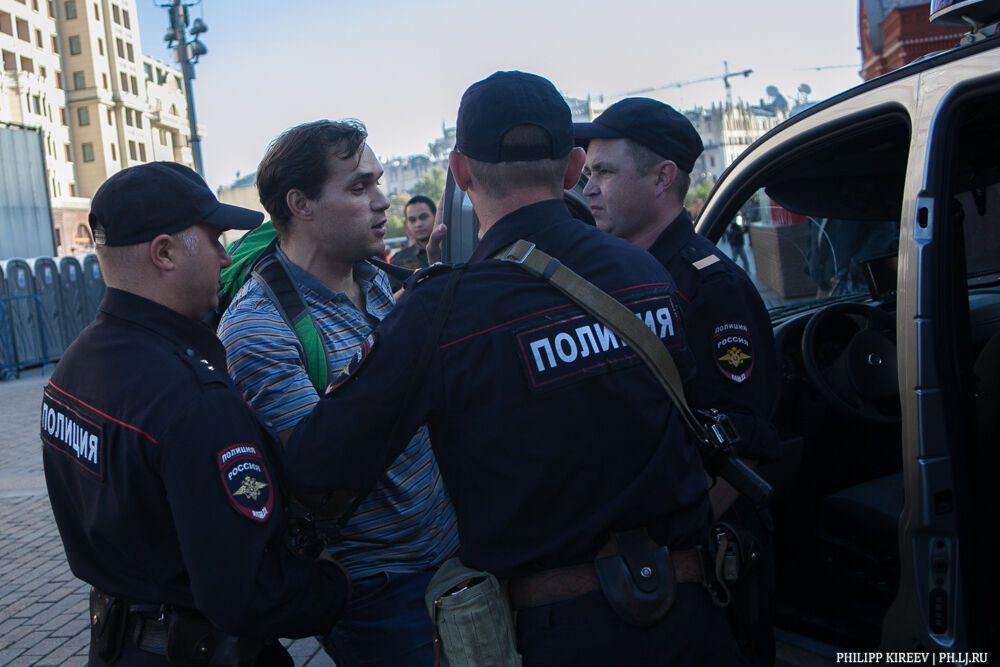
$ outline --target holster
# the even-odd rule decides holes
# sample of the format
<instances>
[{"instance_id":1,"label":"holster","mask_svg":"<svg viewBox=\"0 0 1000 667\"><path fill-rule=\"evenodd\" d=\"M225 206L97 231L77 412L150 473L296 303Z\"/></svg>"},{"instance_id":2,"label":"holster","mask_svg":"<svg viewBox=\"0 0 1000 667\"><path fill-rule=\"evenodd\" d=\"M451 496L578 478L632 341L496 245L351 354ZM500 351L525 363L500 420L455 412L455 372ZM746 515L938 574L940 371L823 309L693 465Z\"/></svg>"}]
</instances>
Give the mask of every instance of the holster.
<instances>
[{"instance_id":1,"label":"holster","mask_svg":"<svg viewBox=\"0 0 1000 667\"><path fill-rule=\"evenodd\" d=\"M186 662L197 665L208 665L215 650L216 633L212 624L204 616L175 609L171 614L167 634L167 656L171 661Z\"/></svg>"},{"instance_id":2,"label":"holster","mask_svg":"<svg viewBox=\"0 0 1000 667\"><path fill-rule=\"evenodd\" d=\"M120 656L124 644L128 618L129 605L126 601L109 595L92 588L90 594L91 642L95 649L96 654L104 661L110 664L114 663Z\"/></svg>"},{"instance_id":3,"label":"holster","mask_svg":"<svg viewBox=\"0 0 1000 667\"><path fill-rule=\"evenodd\" d=\"M612 534L608 542L595 558L595 566L602 591L610 606L624 622L637 627L646 627L655 623L666 615L676 598L677 584L668 548L655 543L644 528Z\"/></svg>"}]
</instances>

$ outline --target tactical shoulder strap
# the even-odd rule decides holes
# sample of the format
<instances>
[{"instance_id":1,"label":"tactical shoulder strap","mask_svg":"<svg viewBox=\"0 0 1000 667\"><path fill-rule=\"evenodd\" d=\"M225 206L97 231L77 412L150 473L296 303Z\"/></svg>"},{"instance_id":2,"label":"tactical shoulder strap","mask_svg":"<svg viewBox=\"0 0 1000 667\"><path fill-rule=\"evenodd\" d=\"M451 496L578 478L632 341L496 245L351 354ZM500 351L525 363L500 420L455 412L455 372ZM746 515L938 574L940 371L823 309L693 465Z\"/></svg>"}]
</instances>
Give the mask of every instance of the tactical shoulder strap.
<instances>
[{"instance_id":1,"label":"tactical shoulder strap","mask_svg":"<svg viewBox=\"0 0 1000 667\"><path fill-rule=\"evenodd\" d=\"M768 484L727 449L731 441L711 426L707 429L692 411L686 400L680 375L671 355L658 337L623 304L530 243L524 240L518 241L497 253L494 258L516 265L531 274L545 279L580 307L612 330L629 344L642 361L647 365L673 402L689 431L696 440L709 473L719 475L758 504L763 504L773 491Z\"/></svg>"},{"instance_id":2,"label":"tactical shoulder strap","mask_svg":"<svg viewBox=\"0 0 1000 667\"><path fill-rule=\"evenodd\" d=\"M252 273L259 281L290 329L294 332L302 347L302 359L306 370L312 384L321 395L328 385L329 373L327 356L321 335L299 291L283 265L273 252L265 252L252 268Z\"/></svg>"}]
</instances>

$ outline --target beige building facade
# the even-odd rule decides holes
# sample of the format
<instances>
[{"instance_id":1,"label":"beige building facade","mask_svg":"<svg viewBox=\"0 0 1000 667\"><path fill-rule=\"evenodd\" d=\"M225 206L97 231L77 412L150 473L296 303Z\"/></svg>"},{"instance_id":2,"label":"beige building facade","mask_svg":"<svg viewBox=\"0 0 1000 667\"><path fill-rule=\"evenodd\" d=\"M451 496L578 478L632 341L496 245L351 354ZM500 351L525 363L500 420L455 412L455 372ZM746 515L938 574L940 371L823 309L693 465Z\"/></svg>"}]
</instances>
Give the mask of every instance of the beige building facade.
<instances>
[{"instance_id":1,"label":"beige building facade","mask_svg":"<svg viewBox=\"0 0 1000 667\"><path fill-rule=\"evenodd\" d=\"M90 198L108 177L125 167L153 160L170 160L193 166L183 81L180 70L142 55L136 0L0 0L0 52L3 58L3 76L0 80L0 122L42 130L55 233L59 255L82 251L91 245L87 223Z\"/></svg>"}]
</instances>

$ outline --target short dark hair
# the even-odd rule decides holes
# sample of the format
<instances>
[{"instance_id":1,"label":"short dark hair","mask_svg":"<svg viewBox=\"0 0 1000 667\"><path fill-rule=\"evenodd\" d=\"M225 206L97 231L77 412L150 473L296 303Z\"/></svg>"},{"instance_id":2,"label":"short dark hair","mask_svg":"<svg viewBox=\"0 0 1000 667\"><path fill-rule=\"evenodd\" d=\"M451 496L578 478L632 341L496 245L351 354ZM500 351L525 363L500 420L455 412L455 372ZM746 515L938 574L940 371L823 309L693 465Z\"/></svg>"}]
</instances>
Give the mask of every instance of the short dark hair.
<instances>
[{"instance_id":1,"label":"short dark hair","mask_svg":"<svg viewBox=\"0 0 1000 667\"><path fill-rule=\"evenodd\" d=\"M431 198L424 195L415 195L408 200L404 206L404 215L407 208L415 204L425 204L429 209L432 215L436 215L437 211L437 207Z\"/></svg>"},{"instance_id":2,"label":"short dark hair","mask_svg":"<svg viewBox=\"0 0 1000 667\"><path fill-rule=\"evenodd\" d=\"M345 159L360 154L367 138L367 129L363 123L355 119L333 121L325 119L302 124L285 130L269 145L257 170L256 180L260 202L270 215L275 227L280 231L285 231L292 215L286 201L287 193L292 189L300 190L310 199L317 198L329 174L327 161L331 150L336 149L338 158Z\"/></svg>"},{"instance_id":3,"label":"short dark hair","mask_svg":"<svg viewBox=\"0 0 1000 667\"><path fill-rule=\"evenodd\" d=\"M629 149L630 154L640 175L646 175L657 165L667 159L641 144L630 139L624 139ZM690 186L690 174L686 172L678 165L675 179L671 187L681 202L685 199Z\"/></svg>"},{"instance_id":4,"label":"short dark hair","mask_svg":"<svg viewBox=\"0 0 1000 667\"><path fill-rule=\"evenodd\" d=\"M512 190L532 186L545 186L550 188L555 196L562 197L562 181L569 158L568 154L562 158L490 163L484 162L468 158L471 172L484 190L497 197L507 197ZM551 139L548 133L541 128L533 125L520 125L511 129L504 135L501 145L501 151L508 148L527 149L541 148L551 145Z\"/></svg>"}]
</instances>

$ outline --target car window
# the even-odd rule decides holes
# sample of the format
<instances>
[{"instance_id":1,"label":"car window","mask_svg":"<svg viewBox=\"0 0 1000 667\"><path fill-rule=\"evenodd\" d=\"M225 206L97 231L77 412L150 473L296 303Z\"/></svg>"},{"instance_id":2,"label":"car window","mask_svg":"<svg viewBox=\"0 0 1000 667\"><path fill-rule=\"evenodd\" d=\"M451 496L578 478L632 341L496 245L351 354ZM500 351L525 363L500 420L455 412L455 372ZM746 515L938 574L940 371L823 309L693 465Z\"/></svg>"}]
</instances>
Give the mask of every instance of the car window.
<instances>
[{"instance_id":1,"label":"car window","mask_svg":"<svg viewBox=\"0 0 1000 667\"><path fill-rule=\"evenodd\" d=\"M744 193L739 205L725 207L736 212L727 217L717 242L718 248L748 272L770 311L786 309L793 306L870 294L871 271L866 263L895 256L898 252L899 220L909 140L909 128L904 118L893 115L794 152L766 169ZM881 291L895 290L893 277L882 276Z\"/></svg>"}]
</instances>

